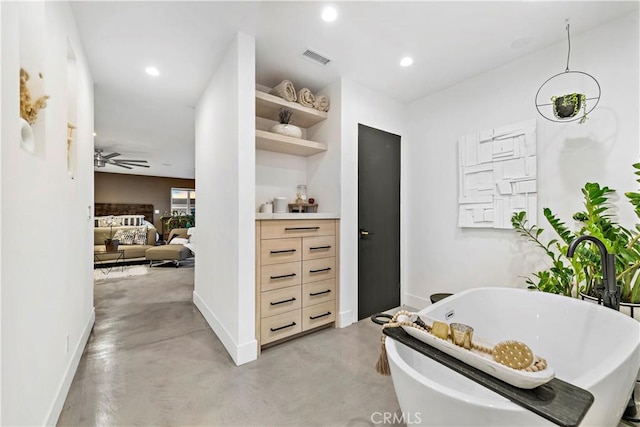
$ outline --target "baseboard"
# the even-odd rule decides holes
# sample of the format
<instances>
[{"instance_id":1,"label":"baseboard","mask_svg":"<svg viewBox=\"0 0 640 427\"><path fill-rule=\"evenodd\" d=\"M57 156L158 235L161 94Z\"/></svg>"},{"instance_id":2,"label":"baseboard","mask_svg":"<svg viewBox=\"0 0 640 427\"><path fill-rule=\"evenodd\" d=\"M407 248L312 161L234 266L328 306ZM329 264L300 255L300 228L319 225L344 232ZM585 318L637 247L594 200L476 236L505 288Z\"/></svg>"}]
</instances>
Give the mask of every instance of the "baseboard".
<instances>
[{"instance_id":1,"label":"baseboard","mask_svg":"<svg viewBox=\"0 0 640 427\"><path fill-rule=\"evenodd\" d=\"M194 303L216 335L220 340L233 360L236 365L241 365L257 359L257 339L238 345L234 339L200 296L194 290L193 297Z\"/></svg>"},{"instance_id":2,"label":"baseboard","mask_svg":"<svg viewBox=\"0 0 640 427\"><path fill-rule=\"evenodd\" d=\"M404 293L404 300L402 304L414 307L421 309L425 308L431 304L430 300L426 298L421 297L407 293Z\"/></svg>"},{"instance_id":3,"label":"baseboard","mask_svg":"<svg viewBox=\"0 0 640 427\"><path fill-rule=\"evenodd\" d=\"M347 310L339 313L338 321L338 325L336 325L340 328L343 328L349 326L354 323L352 310Z\"/></svg>"},{"instance_id":4,"label":"baseboard","mask_svg":"<svg viewBox=\"0 0 640 427\"><path fill-rule=\"evenodd\" d=\"M80 360L89 338L90 334L95 322L95 308L92 308L90 317L78 341L68 365L62 382L58 389L57 395L49 411L49 414L43 425L51 426L55 426L61 413L73 379L77 370Z\"/></svg>"}]
</instances>

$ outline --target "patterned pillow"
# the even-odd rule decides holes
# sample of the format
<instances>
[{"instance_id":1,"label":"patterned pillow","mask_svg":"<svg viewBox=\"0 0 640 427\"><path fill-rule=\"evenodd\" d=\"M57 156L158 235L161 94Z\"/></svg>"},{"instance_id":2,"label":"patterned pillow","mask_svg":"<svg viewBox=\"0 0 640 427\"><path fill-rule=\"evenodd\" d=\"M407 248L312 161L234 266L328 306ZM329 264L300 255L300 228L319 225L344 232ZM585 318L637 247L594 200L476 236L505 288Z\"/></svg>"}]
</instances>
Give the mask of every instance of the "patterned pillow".
<instances>
[{"instance_id":1,"label":"patterned pillow","mask_svg":"<svg viewBox=\"0 0 640 427\"><path fill-rule=\"evenodd\" d=\"M126 230L117 230L113 237L113 239L119 240L119 244L124 245L131 245L136 244L135 241L135 229L128 229Z\"/></svg>"},{"instance_id":2,"label":"patterned pillow","mask_svg":"<svg viewBox=\"0 0 640 427\"><path fill-rule=\"evenodd\" d=\"M145 226L141 227L137 227L134 229L135 235L134 240L134 244L142 245L146 245L147 243L147 228L148 227Z\"/></svg>"}]
</instances>

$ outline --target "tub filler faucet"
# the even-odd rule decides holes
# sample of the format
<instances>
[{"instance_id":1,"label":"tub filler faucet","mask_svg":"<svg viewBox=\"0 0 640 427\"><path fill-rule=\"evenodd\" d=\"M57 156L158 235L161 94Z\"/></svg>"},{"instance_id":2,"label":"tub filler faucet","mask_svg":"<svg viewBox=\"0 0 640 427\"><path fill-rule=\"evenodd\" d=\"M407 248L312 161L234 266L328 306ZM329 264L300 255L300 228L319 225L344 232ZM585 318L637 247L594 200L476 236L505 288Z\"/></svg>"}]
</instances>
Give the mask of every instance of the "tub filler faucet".
<instances>
[{"instance_id":1,"label":"tub filler faucet","mask_svg":"<svg viewBox=\"0 0 640 427\"><path fill-rule=\"evenodd\" d=\"M596 292L598 297L602 299L604 306L614 309L619 311L620 305L620 290L616 281L615 260L615 256L607 252L607 250L602 241L595 237L589 235L585 235L579 237L572 241L567 250L567 257L572 258L578 245L582 242L586 240L593 242L599 249L601 257L602 271L602 284L596 286Z\"/></svg>"}]
</instances>

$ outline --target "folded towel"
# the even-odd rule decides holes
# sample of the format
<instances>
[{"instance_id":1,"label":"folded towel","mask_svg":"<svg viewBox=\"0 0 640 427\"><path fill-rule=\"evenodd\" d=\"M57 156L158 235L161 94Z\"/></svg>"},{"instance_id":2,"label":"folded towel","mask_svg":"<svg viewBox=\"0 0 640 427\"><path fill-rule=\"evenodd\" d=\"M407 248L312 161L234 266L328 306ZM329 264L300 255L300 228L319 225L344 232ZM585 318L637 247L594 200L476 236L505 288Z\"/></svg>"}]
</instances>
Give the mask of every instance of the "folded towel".
<instances>
[{"instance_id":1,"label":"folded towel","mask_svg":"<svg viewBox=\"0 0 640 427\"><path fill-rule=\"evenodd\" d=\"M315 97L312 93L310 89L306 88L303 88L298 92L297 97L297 102L306 107L313 108L314 106Z\"/></svg>"},{"instance_id":2,"label":"folded towel","mask_svg":"<svg viewBox=\"0 0 640 427\"><path fill-rule=\"evenodd\" d=\"M287 80L283 80L283 81L272 89L269 94L275 95L284 99L291 102L295 102L297 98L296 95L296 91L291 81Z\"/></svg>"},{"instance_id":3,"label":"folded towel","mask_svg":"<svg viewBox=\"0 0 640 427\"><path fill-rule=\"evenodd\" d=\"M318 110L326 112L329 111L330 107L330 100L327 96L323 95L315 95L315 100L313 104L313 107Z\"/></svg>"}]
</instances>

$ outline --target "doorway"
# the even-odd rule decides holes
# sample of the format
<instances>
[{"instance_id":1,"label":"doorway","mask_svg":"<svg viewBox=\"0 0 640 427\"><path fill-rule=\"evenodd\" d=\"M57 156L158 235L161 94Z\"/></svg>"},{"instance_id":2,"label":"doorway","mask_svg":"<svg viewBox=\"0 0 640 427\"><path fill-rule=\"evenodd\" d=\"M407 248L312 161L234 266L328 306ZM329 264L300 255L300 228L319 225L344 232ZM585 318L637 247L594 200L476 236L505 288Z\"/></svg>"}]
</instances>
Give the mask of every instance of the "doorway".
<instances>
[{"instance_id":1,"label":"doorway","mask_svg":"<svg viewBox=\"0 0 640 427\"><path fill-rule=\"evenodd\" d=\"M359 231L358 294L358 320L363 319L376 313L400 306L400 169L401 137L390 133L359 124L358 131L358 221Z\"/></svg>"}]
</instances>

